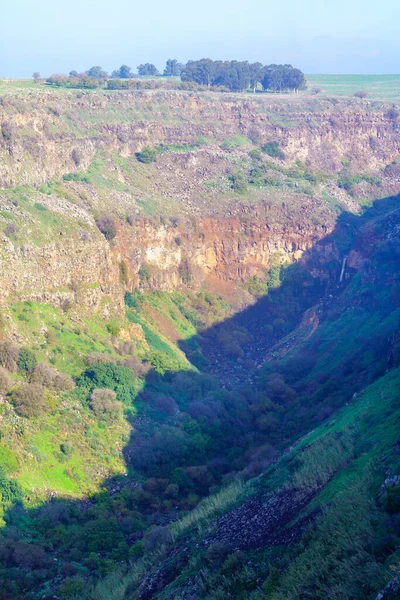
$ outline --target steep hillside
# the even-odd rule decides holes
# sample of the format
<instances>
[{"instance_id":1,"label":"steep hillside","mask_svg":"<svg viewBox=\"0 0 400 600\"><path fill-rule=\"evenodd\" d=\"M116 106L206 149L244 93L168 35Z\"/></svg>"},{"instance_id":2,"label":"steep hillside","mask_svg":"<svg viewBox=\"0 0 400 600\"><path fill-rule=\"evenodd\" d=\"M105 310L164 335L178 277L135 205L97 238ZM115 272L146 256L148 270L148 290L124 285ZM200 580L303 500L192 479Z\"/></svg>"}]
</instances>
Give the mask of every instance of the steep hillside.
<instances>
[{"instance_id":1,"label":"steep hillside","mask_svg":"<svg viewBox=\"0 0 400 600\"><path fill-rule=\"evenodd\" d=\"M398 275L400 218L399 122L394 109L380 102L350 99L170 92L81 92L5 86L0 105L0 456L0 600L75 599L282 599L312 598L360 600L395 589L399 558L398 490L399 288Z\"/></svg>"}]
</instances>

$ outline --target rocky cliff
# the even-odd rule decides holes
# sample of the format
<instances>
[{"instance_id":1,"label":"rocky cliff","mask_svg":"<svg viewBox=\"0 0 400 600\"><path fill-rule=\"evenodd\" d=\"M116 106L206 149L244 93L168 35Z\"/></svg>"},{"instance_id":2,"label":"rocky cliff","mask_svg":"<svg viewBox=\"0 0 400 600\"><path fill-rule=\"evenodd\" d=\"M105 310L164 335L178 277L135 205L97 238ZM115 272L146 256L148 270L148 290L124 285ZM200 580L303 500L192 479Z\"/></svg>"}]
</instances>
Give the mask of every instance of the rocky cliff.
<instances>
[{"instance_id":1,"label":"rocky cliff","mask_svg":"<svg viewBox=\"0 0 400 600\"><path fill-rule=\"evenodd\" d=\"M331 233L340 210L358 211L360 202L398 189L400 174L396 166L386 167L400 154L400 139L397 120L388 116L388 107L381 103L348 99L254 96L177 92L88 93L37 89L23 94L10 92L0 99L0 186L1 271L0 296L2 303L15 296L58 303L79 302L98 309L105 295L120 307L124 291L138 286L169 290L182 286L210 285L222 293L231 293L234 284L244 285L251 276L263 277L271 267L299 260L303 252ZM106 213L112 215L117 227L116 238L107 242L94 225L97 218ZM157 162L146 166L137 161L135 153L147 145L159 148ZM285 155L285 159L260 155L260 145L274 140ZM232 180L238 173L247 186L237 194ZM345 170L346 184L337 186L337 173ZM354 173L378 173L380 177L360 176L354 180ZM345 187L358 186L355 194Z\"/></svg>"}]
</instances>

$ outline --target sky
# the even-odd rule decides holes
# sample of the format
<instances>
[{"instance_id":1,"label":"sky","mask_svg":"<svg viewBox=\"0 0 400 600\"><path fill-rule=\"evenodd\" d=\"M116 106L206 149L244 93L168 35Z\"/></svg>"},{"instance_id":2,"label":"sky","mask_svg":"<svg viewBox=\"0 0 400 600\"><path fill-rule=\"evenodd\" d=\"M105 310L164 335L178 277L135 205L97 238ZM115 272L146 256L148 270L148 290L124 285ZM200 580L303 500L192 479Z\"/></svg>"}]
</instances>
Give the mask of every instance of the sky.
<instances>
[{"instance_id":1,"label":"sky","mask_svg":"<svg viewBox=\"0 0 400 600\"><path fill-rule=\"evenodd\" d=\"M168 58L177 58L179 62L201 58L246 60L264 63L290 63L307 73L400 74L400 0L280 0L203 0L196 2L177 0L153 0L149 3L135 0L0 0L0 77L30 77L35 70L46 76L55 73L68 73L72 70L83 71L97 64L109 72L126 63L135 70L140 63L152 62L162 71Z\"/></svg>"}]
</instances>

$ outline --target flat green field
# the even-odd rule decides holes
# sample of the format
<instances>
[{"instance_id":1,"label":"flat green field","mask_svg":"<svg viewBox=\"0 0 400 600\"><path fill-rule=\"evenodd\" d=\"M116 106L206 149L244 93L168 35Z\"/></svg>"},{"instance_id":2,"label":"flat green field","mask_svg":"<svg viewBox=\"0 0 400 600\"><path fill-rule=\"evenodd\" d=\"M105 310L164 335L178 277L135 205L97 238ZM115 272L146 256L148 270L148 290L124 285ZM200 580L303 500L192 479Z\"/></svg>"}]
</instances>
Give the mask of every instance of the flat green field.
<instances>
[{"instance_id":1,"label":"flat green field","mask_svg":"<svg viewBox=\"0 0 400 600\"><path fill-rule=\"evenodd\" d=\"M340 95L351 96L356 92L362 90L366 91L369 97L384 100L400 101L400 75L306 75L308 86L308 93L315 87L321 88L322 93L333 95Z\"/></svg>"},{"instance_id":2,"label":"flat green field","mask_svg":"<svg viewBox=\"0 0 400 600\"><path fill-rule=\"evenodd\" d=\"M308 89L302 94L309 95L313 93L313 88L319 88L323 94L345 96L353 96L356 91L367 91L369 99L370 98L393 102L400 102L400 75L328 75L324 74L316 75L306 75ZM51 91L51 88L42 84L38 86L30 79L4 79L0 78L0 95L41 89ZM71 90L67 88L59 87L56 92L70 92ZM93 93L104 92L103 87L96 90L85 90Z\"/></svg>"}]
</instances>

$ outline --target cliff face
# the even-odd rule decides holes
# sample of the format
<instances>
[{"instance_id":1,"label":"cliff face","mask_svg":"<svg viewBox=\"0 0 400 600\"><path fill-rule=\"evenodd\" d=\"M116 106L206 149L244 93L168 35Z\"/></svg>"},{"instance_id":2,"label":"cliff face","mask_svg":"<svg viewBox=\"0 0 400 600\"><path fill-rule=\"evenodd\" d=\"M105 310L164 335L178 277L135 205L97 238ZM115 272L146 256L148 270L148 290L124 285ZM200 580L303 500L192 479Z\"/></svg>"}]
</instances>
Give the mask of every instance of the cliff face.
<instances>
[{"instance_id":1,"label":"cliff face","mask_svg":"<svg viewBox=\"0 0 400 600\"><path fill-rule=\"evenodd\" d=\"M351 160L354 169L363 172L382 167L391 162L400 152L400 139L397 122L387 116L388 106L378 102L359 101L352 99L309 98L257 96L197 94L184 92L147 92L82 94L77 92L40 91L19 97L7 96L3 98L0 107L0 122L4 125L0 151L0 183L4 188L24 184L40 184L52 177L58 177L77 168L72 152L78 152L81 170L89 165L97 150L104 149L124 157L131 156L146 144L195 144L201 136L220 142L239 134L264 143L273 140L279 141L289 162L304 161L314 168L338 170L343 159Z\"/></svg>"},{"instance_id":2,"label":"cliff face","mask_svg":"<svg viewBox=\"0 0 400 600\"><path fill-rule=\"evenodd\" d=\"M118 238L119 252L129 267L129 287L141 286L169 290L184 284L197 287L211 281L221 283L222 290L224 283L243 284L252 276L265 277L265 272L275 266L294 262L300 259L305 251L309 249L330 232L334 222L324 224L300 223L290 222L286 225L268 222L268 217L243 221L231 218L221 219L205 218L175 227L161 226L157 227L143 220L130 229L125 228Z\"/></svg>"},{"instance_id":3,"label":"cliff face","mask_svg":"<svg viewBox=\"0 0 400 600\"><path fill-rule=\"evenodd\" d=\"M122 306L124 290L138 287L171 290L183 285L195 288L208 283L222 292L255 276L263 277L270 267L299 260L303 253L331 233L338 215L334 202L354 212L359 207L352 196L328 183L324 189L329 201L324 201L322 191L298 188L289 169L301 168L335 175L345 164L351 173L382 169L400 153L400 139L397 122L387 116L387 106L376 102L322 98L218 95L181 92L88 93L37 89L24 95L6 95L0 101L0 202L1 260L0 299L3 303L17 297L61 304L77 302L98 310L105 295L117 307ZM269 188L255 185L243 195L233 193L228 177L239 168L247 175L260 167L273 170ZM96 217L110 212L118 225L117 237L109 244L94 226ZM275 158L250 159L251 150L276 140L286 156L284 163ZM135 160L135 153L146 145L160 146L159 158L154 165L142 165ZM35 240L32 232L42 228L43 204L49 215L47 239ZM395 189L400 178L394 166L386 178ZM62 224L50 219L61 214ZM16 232L5 233L11 222ZM322 250L338 257L336 249ZM179 217L159 219L172 213Z\"/></svg>"},{"instance_id":4,"label":"cliff face","mask_svg":"<svg viewBox=\"0 0 400 600\"><path fill-rule=\"evenodd\" d=\"M29 243L21 246L14 245L8 238L4 238L0 258L1 265L0 288L0 304L17 298L23 300L34 300L65 306L78 302L95 309L99 308L102 298L106 295L113 299L113 304L118 307L123 306L118 281L118 270L108 244L98 239L89 241L63 240L39 247Z\"/></svg>"}]
</instances>

